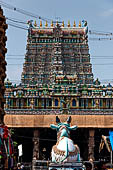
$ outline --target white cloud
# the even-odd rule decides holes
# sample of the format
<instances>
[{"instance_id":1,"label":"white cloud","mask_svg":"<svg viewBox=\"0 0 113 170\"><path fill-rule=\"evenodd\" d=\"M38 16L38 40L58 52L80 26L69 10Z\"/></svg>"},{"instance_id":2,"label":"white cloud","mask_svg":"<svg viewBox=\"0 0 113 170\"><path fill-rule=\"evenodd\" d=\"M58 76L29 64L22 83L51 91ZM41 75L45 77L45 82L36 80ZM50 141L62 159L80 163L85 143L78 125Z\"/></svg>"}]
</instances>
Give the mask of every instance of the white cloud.
<instances>
[{"instance_id":1,"label":"white cloud","mask_svg":"<svg viewBox=\"0 0 113 170\"><path fill-rule=\"evenodd\" d=\"M107 10L100 14L100 16L107 17L112 16L113 14L113 8L112 8L108 10Z\"/></svg>"}]
</instances>

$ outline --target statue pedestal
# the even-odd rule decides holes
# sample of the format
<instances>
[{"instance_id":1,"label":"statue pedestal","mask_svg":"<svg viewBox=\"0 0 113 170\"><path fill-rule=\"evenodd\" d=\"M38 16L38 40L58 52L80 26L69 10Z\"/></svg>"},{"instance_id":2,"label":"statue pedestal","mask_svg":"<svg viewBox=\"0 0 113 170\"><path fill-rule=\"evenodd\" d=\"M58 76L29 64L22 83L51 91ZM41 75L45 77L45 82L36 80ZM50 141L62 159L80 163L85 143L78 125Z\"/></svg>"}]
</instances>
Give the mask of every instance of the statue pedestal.
<instances>
[{"instance_id":1,"label":"statue pedestal","mask_svg":"<svg viewBox=\"0 0 113 170\"><path fill-rule=\"evenodd\" d=\"M62 163L50 163L49 166L49 170L54 170L52 169L59 170L63 170L61 169L70 170L75 170L73 169L80 170L85 170L85 166L81 163L83 162L72 162L74 163L70 162L66 162Z\"/></svg>"},{"instance_id":2,"label":"statue pedestal","mask_svg":"<svg viewBox=\"0 0 113 170\"><path fill-rule=\"evenodd\" d=\"M32 163L32 170L48 170L48 168L49 162L45 160L46 161L42 160L33 160Z\"/></svg>"}]
</instances>

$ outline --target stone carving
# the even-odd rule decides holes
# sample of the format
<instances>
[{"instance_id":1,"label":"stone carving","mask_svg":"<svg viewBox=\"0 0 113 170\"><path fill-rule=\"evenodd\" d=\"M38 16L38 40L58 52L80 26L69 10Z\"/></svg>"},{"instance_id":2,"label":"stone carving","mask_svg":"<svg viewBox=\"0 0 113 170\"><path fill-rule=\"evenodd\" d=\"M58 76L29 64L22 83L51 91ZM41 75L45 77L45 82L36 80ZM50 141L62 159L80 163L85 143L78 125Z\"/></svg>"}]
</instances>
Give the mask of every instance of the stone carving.
<instances>
[{"instance_id":1,"label":"stone carving","mask_svg":"<svg viewBox=\"0 0 113 170\"><path fill-rule=\"evenodd\" d=\"M67 98L66 100L63 98L61 98L60 103L60 110L63 110L64 106L63 108L63 104L65 104L65 109L69 110L70 108L70 99Z\"/></svg>"},{"instance_id":2,"label":"stone carving","mask_svg":"<svg viewBox=\"0 0 113 170\"><path fill-rule=\"evenodd\" d=\"M80 151L78 146L76 144L75 146L73 142L70 138L70 130L76 130L77 128L77 126L72 126L70 127L71 120L71 116L68 117L67 122L61 123L59 118L58 117L57 115L56 117L56 121L57 125L55 125L51 124L51 128L57 130L57 141L56 145L53 146L51 155L52 157L52 162L60 163L63 162L71 162L80 161Z\"/></svg>"}]
</instances>

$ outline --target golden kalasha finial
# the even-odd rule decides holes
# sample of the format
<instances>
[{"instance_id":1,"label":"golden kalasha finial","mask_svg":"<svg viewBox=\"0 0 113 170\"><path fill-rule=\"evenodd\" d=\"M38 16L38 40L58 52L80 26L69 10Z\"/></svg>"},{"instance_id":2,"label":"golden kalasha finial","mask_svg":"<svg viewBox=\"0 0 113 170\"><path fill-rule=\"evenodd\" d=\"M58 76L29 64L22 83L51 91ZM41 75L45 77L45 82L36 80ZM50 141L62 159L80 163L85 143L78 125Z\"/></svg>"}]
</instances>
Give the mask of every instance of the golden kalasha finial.
<instances>
[{"instance_id":1,"label":"golden kalasha finial","mask_svg":"<svg viewBox=\"0 0 113 170\"><path fill-rule=\"evenodd\" d=\"M70 21L68 21L68 25L66 26L70 27Z\"/></svg>"},{"instance_id":2,"label":"golden kalasha finial","mask_svg":"<svg viewBox=\"0 0 113 170\"><path fill-rule=\"evenodd\" d=\"M81 27L81 21L79 21L79 27Z\"/></svg>"},{"instance_id":3,"label":"golden kalasha finial","mask_svg":"<svg viewBox=\"0 0 113 170\"><path fill-rule=\"evenodd\" d=\"M51 27L53 27L53 21L51 21Z\"/></svg>"},{"instance_id":4,"label":"golden kalasha finial","mask_svg":"<svg viewBox=\"0 0 113 170\"><path fill-rule=\"evenodd\" d=\"M76 24L74 19L74 22L73 27L76 27Z\"/></svg>"},{"instance_id":5,"label":"golden kalasha finial","mask_svg":"<svg viewBox=\"0 0 113 170\"><path fill-rule=\"evenodd\" d=\"M37 27L37 24L35 19L34 26Z\"/></svg>"},{"instance_id":6,"label":"golden kalasha finial","mask_svg":"<svg viewBox=\"0 0 113 170\"><path fill-rule=\"evenodd\" d=\"M48 25L47 21L46 20L45 27L49 26Z\"/></svg>"},{"instance_id":7,"label":"golden kalasha finial","mask_svg":"<svg viewBox=\"0 0 113 170\"><path fill-rule=\"evenodd\" d=\"M40 19L40 27L42 27L42 21Z\"/></svg>"},{"instance_id":8,"label":"golden kalasha finial","mask_svg":"<svg viewBox=\"0 0 113 170\"><path fill-rule=\"evenodd\" d=\"M62 23L62 27L64 27L64 20Z\"/></svg>"}]
</instances>

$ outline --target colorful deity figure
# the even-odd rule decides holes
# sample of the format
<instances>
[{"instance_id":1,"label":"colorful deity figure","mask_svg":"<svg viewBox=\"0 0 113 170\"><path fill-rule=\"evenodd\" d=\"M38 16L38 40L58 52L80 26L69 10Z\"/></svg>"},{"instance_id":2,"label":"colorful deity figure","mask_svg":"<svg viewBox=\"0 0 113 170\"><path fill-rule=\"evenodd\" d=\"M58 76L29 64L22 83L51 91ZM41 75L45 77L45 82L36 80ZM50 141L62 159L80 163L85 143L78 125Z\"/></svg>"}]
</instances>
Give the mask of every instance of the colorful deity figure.
<instances>
[{"instance_id":1,"label":"colorful deity figure","mask_svg":"<svg viewBox=\"0 0 113 170\"><path fill-rule=\"evenodd\" d=\"M86 27L87 25L87 21L83 20L82 21L82 27Z\"/></svg>"},{"instance_id":2,"label":"colorful deity figure","mask_svg":"<svg viewBox=\"0 0 113 170\"><path fill-rule=\"evenodd\" d=\"M76 130L77 128L77 126L70 126L71 120L71 116L68 117L67 122L61 123L59 118L58 117L57 115L56 117L56 121L57 125L55 125L51 124L51 128L57 130L57 141L56 146L55 144L52 148L51 157L52 155L52 162L56 163L67 162L71 162L80 161L80 151L78 146L76 144L75 146L73 142L70 138L70 131L72 130Z\"/></svg>"},{"instance_id":3,"label":"colorful deity figure","mask_svg":"<svg viewBox=\"0 0 113 170\"><path fill-rule=\"evenodd\" d=\"M61 98L60 103L60 109L62 112L63 108L66 108L69 112L70 108L70 100L69 99L63 100L65 99ZM64 104L65 106L66 107L63 106Z\"/></svg>"},{"instance_id":4,"label":"colorful deity figure","mask_svg":"<svg viewBox=\"0 0 113 170\"><path fill-rule=\"evenodd\" d=\"M88 21L82 20L82 27L86 27L85 28L86 35L88 33L88 29L87 22Z\"/></svg>"},{"instance_id":5,"label":"colorful deity figure","mask_svg":"<svg viewBox=\"0 0 113 170\"><path fill-rule=\"evenodd\" d=\"M33 27L33 20L30 20L27 22L29 26L29 28Z\"/></svg>"},{"instance_id":6,"label":"colorful deity figure","mask_svg":"<svg viewBox=\"0 0 113 170\"><path fill-rule=\"evenodd\" d=\"M27 22L28 26L28 33L31 33L31 29L33 28L33 20L30 20Z\"/></svg>"}]
</instances>

